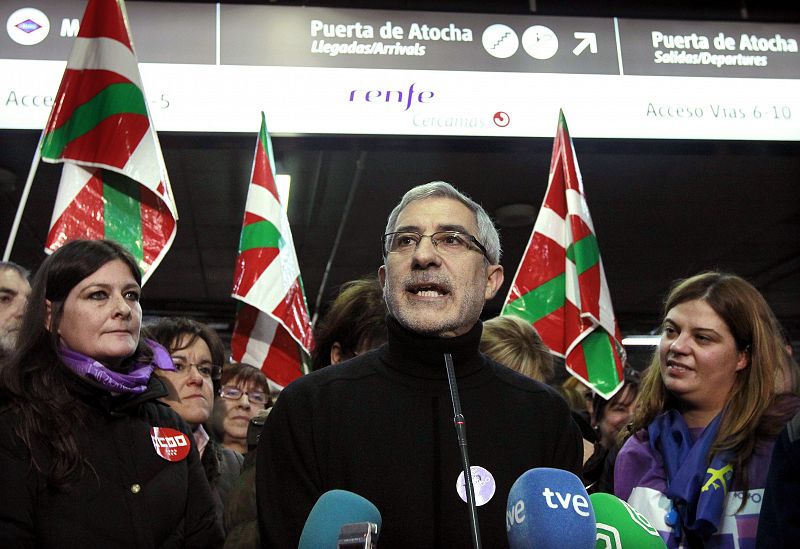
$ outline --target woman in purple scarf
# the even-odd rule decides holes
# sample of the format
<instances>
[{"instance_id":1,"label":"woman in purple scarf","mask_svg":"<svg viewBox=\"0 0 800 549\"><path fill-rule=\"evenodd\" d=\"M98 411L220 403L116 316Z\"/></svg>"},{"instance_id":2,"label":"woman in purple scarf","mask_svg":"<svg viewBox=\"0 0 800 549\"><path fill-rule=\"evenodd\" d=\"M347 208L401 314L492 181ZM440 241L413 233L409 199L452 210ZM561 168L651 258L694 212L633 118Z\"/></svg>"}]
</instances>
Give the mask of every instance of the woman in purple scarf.
<instances>
[{"instance_id":1,"label":"woman in purple scarf","mask_svg":"<svg viewBox=\"0 0 800 549\"><path fill-rule=\"evenodd\" d=\"M213 547L221 545L222 533L189 427L170 408L157 400L168 392L153 370L174 368L164 347L141 338L140 272L133 257L114 241L78 241L67 243L45 260L36 275L15 352L0 373L0 534L0 547Z\"/></svg>"},{"instance_id":2,"label":"woman in purple scarf","mask_svg":"<svg viewBox=\"0 0 800 549\"><path fill-rule=\"evenodd\" d=\"M750 547L754 543L769 459L776 436L799 404L794 394L778 394L790 359L783 343L780 328L764 297L750 284L738 276L710 271L678 282L670 292L665 302L661 341L641 386L635 416L627 431L630 436L617 457L615 468L615 493L645 515L659 531L669 547Z\"/></svg>"}]
</instances>

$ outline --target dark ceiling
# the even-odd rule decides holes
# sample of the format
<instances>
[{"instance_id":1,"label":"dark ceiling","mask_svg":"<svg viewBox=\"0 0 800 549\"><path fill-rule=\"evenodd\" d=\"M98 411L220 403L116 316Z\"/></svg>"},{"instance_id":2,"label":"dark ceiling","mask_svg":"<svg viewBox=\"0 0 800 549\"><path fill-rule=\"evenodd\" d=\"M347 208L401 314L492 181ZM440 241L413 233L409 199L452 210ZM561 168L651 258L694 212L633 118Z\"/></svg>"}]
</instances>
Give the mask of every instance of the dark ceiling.
<instances>
[{"instance_id":1,"label":"dark ceiling","mask_svg":"<svg viewBox=\"0 0 800 549\"><path fill-rule=\"evenodd\" d=\"M659 141L575 139L575 146L617 317L624 334L645 333L657 327L660 301L672 280L706 269L727 269L750 279L764 294L796 343L800 340L800 142ZM343 282L375 271L381 262L379 243L389 211L410 186L438 179L449 181L481 203L492 215L504 205L524 203L538 210L547 184L552 139L341 137L273 137L278 170L293 175L289 215L309 305L316 312L320 290L323 305ZM229 297L256 135L161 133L160 138L180 215L176 242L145 288L143 305L149 314L192 314L221 326L232 323L235 305ZM758 9L741 2L682 2L643 4L630 2L595 3L525 2L337 2L304 2L303 4L391 9L482 11L568 15L726 19L799 20L800 9L760 2ZM12 255L13 260L35 269L44 257L42 251L60 175L60 166L41 164ZM0 238L5 244L40 132L0 130L0 166L15 175L12 185L0 186ZM485 317L497 315L532 229L533 218L522 226L500 226L507 282L485 311ZM238 2L297 4L299 2Z\"/></svg>"}]
</instances>

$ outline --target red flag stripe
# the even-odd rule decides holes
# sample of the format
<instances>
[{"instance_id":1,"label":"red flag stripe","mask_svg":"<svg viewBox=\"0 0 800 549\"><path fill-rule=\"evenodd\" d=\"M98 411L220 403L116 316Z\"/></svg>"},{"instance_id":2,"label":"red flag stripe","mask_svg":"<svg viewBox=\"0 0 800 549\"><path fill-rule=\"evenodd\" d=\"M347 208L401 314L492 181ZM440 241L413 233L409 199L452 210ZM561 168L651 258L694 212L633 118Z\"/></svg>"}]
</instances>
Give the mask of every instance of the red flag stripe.
<instances>
[{"instance_id":1,"label":"red flag stripe","mask_svg":"<svg viewBox=\"0 0 800 549\"><path fill-rule=\"evenodd\" d=\"M276 185L267 153L265 145L259 136L256 152L251 180L252 184L265 188L279 201L279 198Z\"/></svg>"},{"instance_id":2,"label":"red flag stripe","mask_svg":"<svg viewBox=\"0 0 800 549\"><path fill-rule=\"evenodd\" d=\"M98 123L92 130L68 143L64 149L62 157L79 162L94 163L99 163L120 169L124 167L138 144L150 128L149 119L145 116L125 113L111 116ZM120 131L120 127L126 127L125 133Z\"/></svg>"},{"instance_id":3,"label":"red flag stripe","mask_svg":"<svg viewBox=\"0 0 800 549\"><path fill-rule=\"evenodd\" d=\"M269 266L277 257L281 253L278 248L259 247L242 251L237 258L235 268L235 278L233 287L237 289L237 294L243 296L247 295L255 283Z\"/></svg>"},{"instance_id":4,"label":"red flag stripe","mask_svg":"<svg viewBox=\"0 0 800 549\"><path fill-rule=\"evenodd\" d=\"M80 237L88 239L103 239L105 227L104 221L103 183L101 178L94 174L62 213L50 229L47 241L47 248L54 251L69 240Z\"/></svg>"},{"instance_id":5,"label":"red flag stripe","mask_svg":"<svg viewBox=\"0 0 800 549\"><path fill-rule=\"evenodd\" d=\"M109 38L120 42L130 49L132 49L124 19L119 5L116 0L89 0L80 27L78 37L83 38Z\"/></svg>"},{"instance_id":6,"label":"red flag stripe","mask_svg":"<svg viewBox=\"0 0 800 549\"><path fill-rule=\"evenodd\" d=\"M600 266L599 262L579 275L579 284L581 299L581 309L583 313L590 313L598 322L600 319Z\"/></svg>"},{"instance_id":7,"label":"red flag stripe","mask_svg":"<svg viewBox=\"0 0 800 549\"><path fill-rule=\"evenodd\" d=\"M582 346L579 344L572 350L565 360L567 367L584 380L588 380L588 372L585 355Z\"/></svg>"},{"instance_id":8,"label":"red flag stripe","mask_svg":"<svg viewBox=\"0 0 800 549\"><path fill-rule=\"evenodd\" d=\"M244 304L239 307L237 314L231 341L231 350L232 358L237 361L241 361L245 355L249 339L258 318L260 311L254 307Z\"/></svg>"},{"instance_id":9,"label":"red flag stripe","mask_svg":"<svg viewBox=\"0 0 800 549\"><path fill-rule=\"evenodd\" d=\"M582 218L576 215L570 215L569 218L570 227L572 231L573 238L572 243L576 243L588 236L594 235L594 233L585 222Z\"/></svg>"},{"instance_id":10,"label":"red flag stripe","mask_svg":"<svg viewBox=\"0 0 800 549\"><path fill-rule=\"evenodd\" d=\"M566 200L566 196L564 190L564 166L559 162L555 166L550 176L550 183L544 201L543 207L547 207L556 213L560 218L565 219L568 213Z\"/></svg>"},{"instance_id":11,"label":"red flag stripe","mask_svg":"<svg viewBox=\"0 0 800 549\"><path fill-rule=\"evenodd\" d=\"M284 298L273 311L273 316L282 319L288 329L292 332L301 336L301 344L307 349L311 350L313 347L313 339L311 331L306 330L306 327L310 325L310 321L299 281L295 280Z\"/></svg>"},{"instance_id":12,"label":"red flag stripe","mask_svg":"<svg viewBox=\"0 0 800 549\"><path fill-rule=\"evenodd\" d=\"M154 193L142 184L140 188L140 196L141 224L143 247L143 260L149 266L154 263L171 238L175 229L175 220L166 204Z\"/></svg>"},{"instance_id":13,"label":"red flag stripe","mask_svg":"<svg viewBox=\"0 0 800 549\"><path fill-rule=\"evenodd\" d=\"M279 325L276 329L275 334L269 348L269 351L262 367L264 374L276 383L284 387L296 379L303 375L301 364L300 350L297 343L285 329Z\"/></svg>"},{"instance_id":14,"label":"red flag stripe","mask_svg":"<svg viewBox=\"0 0 800 549\"><path fill-rule=\"evenodd\" d=\"M266 221L264 217L254 213L247 211L245 211L243 222L243 226L247 226L257 222Z\"/></svg>"},{"instance_id":15,"label":"red flag stripe","mask_svg":"<svg viewBox=\"0 0 800 549\"><path fill-rule=\"evenodd\" d=\"M565 355L567 346L564 337L564 317L565 311L563 306L555 311L547 315L538 321L534 323L534 327L537 331L545 344L550 350L561 356Z\"/></svg>"},{"instance_id":16,"label":"red flag stripe","mask_svg":"<svg viewBox=\"0 0 800 549\"><path fill-rule=\"evenodd\" d=\"M122 75L116 72L105 70L96 70L90 69L78 70L66 68L56 97L61 101L53 108L58 111L58 116L50 116L45 132L48 133L68 122L75 109L88 101L110 85L120 83L129 83L130 81Z\"/></svg>"}]
</instances>

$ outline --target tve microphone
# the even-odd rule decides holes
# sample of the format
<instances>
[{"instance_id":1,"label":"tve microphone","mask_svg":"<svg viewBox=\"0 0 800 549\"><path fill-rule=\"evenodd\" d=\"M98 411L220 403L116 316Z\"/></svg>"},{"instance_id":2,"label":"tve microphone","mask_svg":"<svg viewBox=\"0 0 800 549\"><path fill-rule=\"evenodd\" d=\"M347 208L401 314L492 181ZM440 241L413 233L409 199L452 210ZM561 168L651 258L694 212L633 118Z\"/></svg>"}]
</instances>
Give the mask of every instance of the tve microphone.
<instances>
[{"instance_id":1,"label":"tve microphone","mask_svg":"<svg viewBox=\"0 0 800 549\"><path fill-rule=\"evenodd\" d=\"M370 501L354 493L343 490L330 490L320 496L309 514L300 537L298 549L337 549L339 535L343 526L358 523L375 523L379 533L382 522L380 512Z\"/></svg>"},{"instance_id":2,"label":"tve microphone","mask_svg":"<svg viewBox=\"0 0 800 549\"><path fill-rule=\"evenodd\" d=\"M644 516L627 503L612 494L602 493L594 493L590 497L596 517L597 537L596 549L666 549L666 545L656 530Z\"/></svg>"},{"instance_id":3,"label":"tve microphone","mask_svg":"<svg viewBox=\"0 0 800 549\"><path fill-rule=\"evenodd\" d=\"M535 468L524 473L513 484L508 497L506 516L506 528L510 549L562 549L566 547L573 549L594 549L596 536L595 517L588 495L580 479L568 471L550 468Z\"/></svg>"}]
</instances>

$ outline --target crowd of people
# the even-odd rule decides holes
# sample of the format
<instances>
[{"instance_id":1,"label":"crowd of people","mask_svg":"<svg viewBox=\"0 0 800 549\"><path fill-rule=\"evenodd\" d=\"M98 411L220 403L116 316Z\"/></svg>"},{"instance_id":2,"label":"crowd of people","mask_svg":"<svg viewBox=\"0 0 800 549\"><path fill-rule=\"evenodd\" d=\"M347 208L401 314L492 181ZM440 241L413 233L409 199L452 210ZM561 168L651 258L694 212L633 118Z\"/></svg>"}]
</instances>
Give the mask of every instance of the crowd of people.
<instances>
[{"instance_id":1,"label":"crowd of people","mask_svg":"<svg viewBox=\"0 0 800 549\"><path fill-rule=\"evenodd\" d=\"M383 262L376 275L344 284L315 327L314 371L287 386L274 402L265 373L250 365L230 362L222 339L211 327L192 318L167 317L142 325L141 275L133 256L111 240L70 241L48 257L34 275L12 262L0 263L0 487L0 547L296 547L312 506L329 489L349 490L375 503L383 518L379 547L470 547L473 520L479 520L484 547L507 546L503 516L510 487L525 471L539 467L561 468L580 476L589 492L615 493L649 520L669 547L790 547L800 526L800 507L793 497L800 481L795 465L800 454L800 402L797 369L783 331L763 296L741 276L709 271L677 281L664 300L660 342L650 364L641 371L626 365L623 386L608 400L574 377L558 378L561 367L529 323L508 315L481 321L485 302L495 295L504 279L498 230L482 207L445 182L435 182L410 189L389 216L383 239ZM457 387L469 437L476 515L467 512L463 461L454 427L453 384Z\"/></svg>"}]
</instances>

